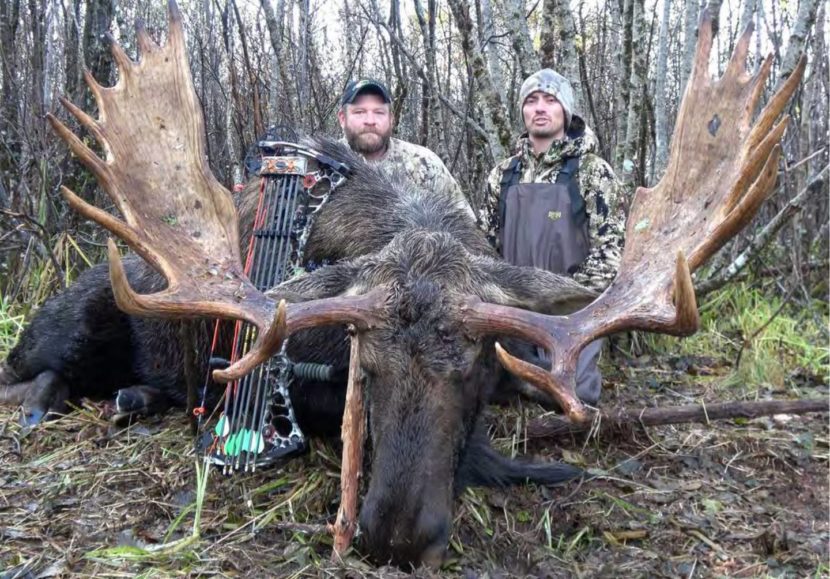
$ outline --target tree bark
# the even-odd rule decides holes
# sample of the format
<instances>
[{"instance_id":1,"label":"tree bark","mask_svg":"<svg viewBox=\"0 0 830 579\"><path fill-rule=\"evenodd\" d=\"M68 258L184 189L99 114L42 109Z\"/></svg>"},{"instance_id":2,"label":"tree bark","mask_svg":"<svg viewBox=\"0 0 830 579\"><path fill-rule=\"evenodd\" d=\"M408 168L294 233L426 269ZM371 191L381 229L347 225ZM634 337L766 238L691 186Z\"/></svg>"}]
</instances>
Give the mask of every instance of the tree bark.
<instances>
[{"instance_id":1,"label":"tree bark","mask_svg":"<svg viewBox=\"0 0 830 579\"><path fill-rule=\"evenodd\" d=\"M668 160L668 152L671 135L669 124L667 105L667 93L668 47L671 2L664 0L659 37L656 70L655 103L656 133L656 156L653 174L656 180L662 173Z\"/></svg>"},{"instance_id":2,"label":"tree bark","mask_svg":"<svg viewBox=\"0 0 830 579\"><path fill-rule=\"evenodd\" d=\"M17 49L18 45L17 36L20 23L20 0L10 0L0 3L0 57L0 66L2 66L2 93L0 97L0 141L4 145L0 150L0 176L3 182L11 181L14 177L16 163L15 158L20 152L20 141L17 135L18 120L19 88L17 80L17 72L18 66ZM3 205L11 202L7 198Z\"/></svg>"},{"instance_id":3,"label":"tree bark","mask_svg":"<svg viewBox=\"0 0 830 579\"><path fill-rule=\"evenodd\" d=\"M109 50L110 44L106 34L110 32L115 10L115 4L113 0L88 0L84 25L83 44L84 61L88 70L99 83L105 86L111 86L114 82L114 64ZM86 110L92 110L95 106L94 99L89 91L85 91Z\"/></svg>"},{"instance_id":4,"label":"tree bark","mask_svg":"<svg viewBox=\"0 0 830 579\"><path fill-rule=\"evenodd\" d=\"M496 32L496 28L491 7L490 0L480 0L482 26L480 30L480 42L483 48L485 58L492 83L498 92L502 103L506 101L505 83L503 77L497 49L494 39Z\"/></svg>"},{"instance_id":5,"label":"tree bark","mask_svg":"<svg viewBox=\"0 0 830 579\"><path fill-rule=\"evenodd\" d=\"M612 18L615 19L614 28L621 31L621 41L617 45L618 49L615 59L618 64L617 71L616 83L619 88L616 98L615 114L617 119L615 130L615 152L613 165L617 168L623 167L624 153L624 147L627 133L628 115L628 110L630 99L630 84L632 53L633 15L633 6L634 0L624 0L621 11L612 11ZM611 0L613 5L619 0Z\"/></svg>"},{"instance_id":6,"label":"tree bark","mask_svg":"<svg viewBox=\"0 0 830 579\"><path fill-rule=\"evenodd\" d=\"M310 8L310 0L298 0L299 4L299 29L298 64L297 87L298 109L300 113L300 121L299 125L304 129L308 128L310 123L307 117L308 105L308 89L309 83L308 64L309 42Z\"/></svg>"},{"instance_id":7,"label":"tree bark","mask_svg":"<svg viewBox=\"0 0 830 579\"><path fill-rule=\"evenodd\" d=\"M631 0L632 8L632 45L637 47L632 53L631 71L628 84L630 97L628 106L625 138L622 150L622 180L626 191L633 191L638 182L636 169L637 147L646 96L645 92L648 61L649 29L646 23L644 0Z\"/></svg>"},{"instance_id":8,"label":"tree bark","mask_svg":"<svg viewBox=\"0 0 830 579\"><path fill-rule=\"evenodd\" d=\"M81 102L81 93L84 89L80 64L81 60L80 29L81 23L80 12L81 0L71 0L68 4L64 4L64 29L65 45L64 49L65 85L65 93L69 99L75 102Z\"/></svg>"},{"instance_id":9,"label":"tree bark","mask_svg":"<svg viewBox=\"0 0 830 579\"><path fill-rule=\"evenodd\" d=\"M272 123L278 123L280 113L279 100L280 96L281 66L283 31L284 9L284 0L277 0L275 10L270 0L259 0L262 8L273 52L271 56L271 76L269 100L269 111Z\"/></svg>"},{"instance_id":10,"label":"tree bark","mask_svg":"<svg viewBox=\"0 0 830 579\"><path fill-rule=\"evenodd\" d=\"M461 0L448 0L454 18L461 34L461 45L470 67L470 81L479 91L485 111L485 125L488 135L488 142L493 157L498 160L506 157L505 152L511 149L511 133L505 107L496 88L493 83L488 71L484 57L477 43L473 42L473 26L469 11L469 5Z\"/></svg>"},{"instance_id":11,"label":"tree bark","mask_svg":"<svg viewBox=\"0 0 830 579\"><path fill-rule=\"evenodd\" d=\"M556 1L554 15L557 34L557 52L558 56L557 63L558 72L567 78L572 84L574 91L574 110L580 114L584 114L583 105L584 101L581 78L579 70L579 57L574 40L577 36L576 24L568 0Z\"/></svg>"},{"instance_id":12,"label":"tree bark","mask_svg":"<svg viewBox=\"0 0 830 579\"><path fill-rule=\"evenodd\" d=\"M686 0L684 16L684 33L682 66L680 74L681 78L681 85L680 96L684 94L687 81L691 72L697 39L698 20L700 15L700 4L699 0Z\"/></svg>"},{"instance_id":13,"label":"tree bark","mask_svg":"<svg viewBox=\"0 0 830 579\"><path fill-rule=\"evenodd\" d=\"M749 23L753 21L753 17L755 12L757 0L745 0L744 6L741 14L739 34L743 32L749 24Z\"/></svg>"},{"instance_id":14,"label":"tree bark","mask_svg":"<svg viewBox=\"0 0 830 579\"><path fill-rule=\"evenodd\" d=\"M232 0L232 6L238 29L242 51L244 67L248 77L249 86L251 94L251 101L247 108L253 112L253 139L257 139L264 133L264 125L262 117L261 99L259 88L258 75L255 71L249 52L245 29L236 1ZM229 66L233 66L232 62Z\"/></svg>"},{"instance_id":15,"label":"tree bark","mask_svg":"<svg viewBox=\"0 0 830 579\"><path fill-rule=\"evenodd\" d=\"M539 59L533 47L525 13L525 2L521 0L507 0L505 7L505 23L511 40L511 44L518 60L520 75L520 79L523 80L541 68ZM482 7L485 1L489 4L488 0L482 0Z\"/></svg>"},{"instance_id":16,"label":"tree bark","mask_svg":"<svg viewBox=\"0 0 830 579\"><path fill-rule=\"evenodd\" d=\"M808 34L813 28L815 23L818 6L818 0L800 0L795 25L792 30L789 37L789 42L784 56L775 90L776 92L791 74L794 70L803 52Z\"/></svg>"}]
</instances>

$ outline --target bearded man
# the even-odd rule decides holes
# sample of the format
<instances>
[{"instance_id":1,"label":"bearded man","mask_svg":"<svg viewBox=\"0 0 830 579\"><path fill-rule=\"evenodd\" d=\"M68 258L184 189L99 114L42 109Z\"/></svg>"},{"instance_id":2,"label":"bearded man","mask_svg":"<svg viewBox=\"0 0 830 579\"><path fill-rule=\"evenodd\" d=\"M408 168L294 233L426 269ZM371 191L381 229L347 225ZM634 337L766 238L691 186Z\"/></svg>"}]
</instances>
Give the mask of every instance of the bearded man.
<instances>
[{"instance_id":1,"label":"bearded man","mask_svg":"<svg viewBox=\"0 0 830 579\"><path fill-rule=\"evenodd\" d=\"M506 261L516 265L537 267L557 273L570 275L579 282L601 292L614 280L621 256L625 219L621 205L621 186L609 164L596 154L598 142L594 134L574 111L574 95L569 81L551 69L543 69L527 78L521 86L519 102L526 131L519 140L517 154L502 161L490 172L486 200L477 218L493 244ZM580 355L576 392L583 401L596 405L601 392L601 377L596 365L601 349L601 340L587 346ZM537 352L541 362L547 355L543 352Z\"/></svg>"},{"instance_id":2,"label":"bearded man","mask_svg":"<svg viewBox=\"0 0 830 579\"><path fill-rule=\"evenodd\" d=\"M439 157L427 148L392 137L394 121L389 90L381 83L371 78L349 82L342 96L340 108L337 115L345 139L349 146L371 164L376 164L382 171L390 176L402 176L417 188L444 191L473 217L473 212L460 187Z\"/></svg>"}]
</instances>

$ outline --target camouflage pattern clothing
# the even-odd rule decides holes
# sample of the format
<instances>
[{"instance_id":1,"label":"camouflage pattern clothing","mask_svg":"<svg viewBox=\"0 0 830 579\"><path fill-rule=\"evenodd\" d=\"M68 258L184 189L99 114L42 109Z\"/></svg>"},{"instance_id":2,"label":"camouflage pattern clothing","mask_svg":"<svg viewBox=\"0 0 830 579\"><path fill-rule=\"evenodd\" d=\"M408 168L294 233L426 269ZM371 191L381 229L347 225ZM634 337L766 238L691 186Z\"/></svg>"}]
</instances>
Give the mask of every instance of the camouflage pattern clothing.
<instances>
[{"instance_id":1,"label":"camouflage pattern clothing","mask_svg":"<svg viewBox=\"0 0 830 579\"><path fill-rule=\"evenodd\" d=\"M427 190L443 190L456 201L457 205L468 212L473 217L475 216L468 200L455 180L439 157L432 151L424 147L391 137L388 149L382 158L375 161L367 160L368 163L377 166L390 177L402 174L415 186Z\"/></svg>"},{"instance_id":2,"label":"camouflage pattern clothing","mask_svg":"<svg viewBox=\"0 0 830 579\"><path fill-rule=\"evenodd\" d=\"M588 228L590 241L590 254L573 275L574 279L595 290L602 291L613 281L619 266L622 251L625 219L622 209L622 187L609 164L596 154L597 138L581 118L575 115L569 129L569 134L579 135L554 142L546 153L536 156L527 135L520 139L518 146L519 153L500 162L491 172L488 179L486 199L478 216L478 222L487 234L490 241L499 251L499 199L503 173L515 156L520 156L522 169L520 183L554 183L565 158L578 155L580 159L578 178L581 193L586 203L586 208L589 218Z\"/></svg>"}]
</instances>

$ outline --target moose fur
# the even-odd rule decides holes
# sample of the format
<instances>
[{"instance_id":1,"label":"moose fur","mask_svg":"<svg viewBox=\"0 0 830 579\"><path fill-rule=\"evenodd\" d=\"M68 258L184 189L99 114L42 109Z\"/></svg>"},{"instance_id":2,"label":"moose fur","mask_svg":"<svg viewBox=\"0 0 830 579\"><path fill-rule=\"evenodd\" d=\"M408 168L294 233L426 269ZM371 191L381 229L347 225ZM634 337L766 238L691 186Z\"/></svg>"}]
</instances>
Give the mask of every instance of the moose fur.
<instances>
[{"instance_id":1,"label":"moose fur","mask_svg":"<svg viewBox=\"0 0 830 579\"><path fill-rule=\"evenodd\" d=\"M579 475L579 470L562 464L530 464L504 458L491 448L482 421L483 411L504 375L495 357L493 338L477 339L465 331L461 305L470 297L547 313L568 313L590 301L594 294L568 279L547 272L511 266L499 260L472 219L442 194L400 186L338 143L318 139L309 145L352 166L353 176L333 194L319 214L307 246L306 261L335 263L275 287L271 295L293 302L365 292L380 285L388 289L385 325L362 335L360 357L367 384L372 460L371 478L361 515L362 547L379 561L405 564L440 561L449 537L454 494L467 485L505 486L531 480L550 485ZM62 410L63 400L85 395L108 396L121 390L118 400L126 411L185 402L180 322L140 319L121 314L114 302L105 264L85 272L75 284L42 306L9 356L0 377L6 401L24 404L34 422L49 410ZM335 434L344 406L345 382L335 383L294 382L292 398L301 427L311 434ZM345 379L348 362L347 340L341 328L319 328L294 334L288 345L293 360L333 363ZM130 283L139 292L148 293L162 289L163 279L137 258L125 262ZM208 323L191 324L203 352L198 361L199 376L207 372ZM243 225L252 221L255 187L249 187L239 207Z\"/></svg>"}]
</instances>

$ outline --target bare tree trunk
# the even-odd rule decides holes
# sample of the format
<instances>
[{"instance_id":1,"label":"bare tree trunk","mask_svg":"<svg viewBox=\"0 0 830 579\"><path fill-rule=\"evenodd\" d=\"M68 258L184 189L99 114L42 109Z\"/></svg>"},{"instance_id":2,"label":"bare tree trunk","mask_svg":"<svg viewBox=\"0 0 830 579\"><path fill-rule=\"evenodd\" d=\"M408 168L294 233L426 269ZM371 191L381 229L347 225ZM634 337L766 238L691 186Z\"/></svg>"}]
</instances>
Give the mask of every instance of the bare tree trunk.
<instances>
[{"instance_id":1,"label":"bare tree trunk","mask_svg":"<svg viewBox=\"0 0 830 579\"><path fill-rule=\"evenodd\" d=\"M662 173L668 159L668 146L671 139L667 107L667 85L666 81L668 65L668 44L671 6L671 2L665 1L663 4L656 68L655 106L656 128L656 158L653 170L653 179L658 178Z\"/></svg>"},{"instance_id":2,"label":"bare tree trunk","mask_svg":"<svg viewBox=\"0 0 830 579\"><path fill-rule=\"evenodd\" d=\"M270 0L260 0L273 52L271 65L272 71L269 99L269 112L272 124L278 122L279 116L279 109L281 66L284 8L284 0L277 0L275 10Z\"/></svg>"},{"instance_id":3,"label":"bare tree trunk","mask_svg":"<svg viewBox=\"0 0 830 579\"><path fill-rule=\"evenodd\" d=\"M227 69L230 82L230 90L225 103L225 142L230 168L230 184L234 185L242 182L243 171L241 162L243 157L242 147L244 122L242 116L243 105L240 87L240 83L235 64L236 45L235 41L234 20L231 15L232 8L231 3L235 0L230 0L222 14L222 22L223 42L226 53Z\"/></svg>"},{"instance_id":4,"label":"bare tree trunk","mask_svg":"<svg viewBox=\"0 0 830 579\"><path fill-rule=\"evenodd\" d=\"M44 105L44 111L51 110L54 91L52 84L55 61L59 58L56 54L57 48L56 43L51 41L55 36L55 30L57 18L57 4L47 0L44 5L44 15L45 19L44 26L44 62L42 86L43 93L42 98Z\"/></svg>"},{"instance_id":5,"label":"bare tree trunk","mask_svg":"<svg viewBox=\"0 0 830 579\"><path fill-rule=\"evenodd\" d=\"M578 34L572 12L568 1L563 0L556 2L554 15L557 34L557 52L558 56L557 63L558 72L567 78L573 85L575 102L574 106L575 110L583 114L583 102L584 102L577 49L574 41Z\"/></svg>"},{"instance_id":6,"label":"bare tree trunk","mask_svg":"<svg viewBox=\"0 0 830 579\"><path fill-rule=\"evenodd\" d=\"M231 3L239 32L240 43L243 57L243 62L248 78L251 95L251 101L246 109L251 110L253 118L253 139L257 139L264 131L264 126L262 116L261 100L259 88L258 75L255 71L250 57L244 24L237 6L236 0L232 0ZM230 66L234 66L231 61ZM243 133L243 141L245 141Z\"/></svg>"},{"instance_id":7,"label":"bare tree trunk","mask_svg":"<svg viewBox=\"0 0 830 579\"><path fill-rule=\"evenodd\" d=\"M505 21L512 45L518 60L521 80L540 69L540 61L533 47L525 13L525 2L521 0L507 0L505 7L506 12ZM482 8L485 1L489 4L488 0L482 0Z\"/></svg>"},{"instance_id":8,"label":"bare tree trunk","mask_svg":"<svg viewBox=\"0 0 830 579\"><path fill-rule=\"evenodd\" d=\"M19 179L17 168L17 164L21 149L22 140L18 128L19 87L17 81L18 60L17 55L17 38L20 21L20 0L4 0L0 5L0 62L2 85L0 92L0 208L13 208L16 204L13 184Z\"/></svg>"},{"instance_id":9,"label":"bare tree trunk","mask_svg":"<svg viewBox=\"0 0 830 579\"><path fill-rule=\"evenodd\" d=\"M18 40L17 35L20 22L20 0L10 0L0 3L0 10L2 14L0 21L0 63L2 67L2 108L0 112L0 135L4 136L7 143L11 141L12 127L16 127L18 118L17 107L19 100L18 93L17 70L18 66L17 57ZM5 153L0 153L0 157L5 157Z\"/></svg>"},{"instance_id":10,"label":"bare tree trunk","mask_svg":"<svg viewBox=\"0 0 830 579\"><path fill-rule=\"evenodd\" d=\"M88 0L84 26L83 45L84 60L87 68L100 83L106 86L113 84L114 80L114 65L109 50L109 42L106 35L110 32L115 10L114 0ZM93 109L95 105L90 92L85 92L87 110Z\"/></svg>"},{"instance_id":11,"label":"bare tree trunk","mask_svg":"<svg viewBox=\"0 0 830 579\"><path fill-rule=\"evenodd\" d=\"M403 120L404 126L408 124L414 125L414 122L410 123L406 123L403 117L406 115L412 116L415 112L412 107L404 108L405 101L408 94L408 90L409 80L407 76L406 66L401 57L401 53L398 44L392 43L390 50L392 58L392 65L397 81L394 88L395 92L394 99L394 115L400 125ZM390 13L388 23L389 29L393 31L398 37L403 37L401 26L400 11L399 0L390 0Z\"/></svg>"},{"instance_id":12,"label":"bare tree trunk","mask_svg":"<svg viewBox=\"0 0 830 579\"><path fill-rule=\"evenodd\" d=\"M743 32L746 28L750 22L752 22L756 7L757 0L746 0L741 14L740 25L740 29L739 34Z\"/></svg>"},{"instance_id":13,"label":"bare tree trunk","mask_svg":"<svg viewBox=\"0 0 830 579\"><path fill-rule=\"evenodd\" d=\"M698 20L700 13L700 4L699 0L686 0L685 10L684 27L683 57L682 66L680 74L681 78L681 96L685 91L686 83L691 71L695 48L697 40L697 34Z\"/></svg>"},{"instance_id":14,"label":"bare tree trunk","mask_svg":"<svg viewBox=\"0 0 830 579\"><path fill-rule=\"evenodd\" d=\"M622 156L622 178L626 191L633 191L638 181L636 171L637 146L640 131L644 130L641 126L641 121L643 117L646 96L645 92L648 61L649 29L646 23L644 0L632 0L632 45L637 48L633 52L629 88L630 94L626 132Z\"/></svg>"},{"instance_id":15,"label":"bare tree trunk","mask_svg":"<svg viewBox=\"0 0 830 579\"><path fill-rule=\"evenodd\" d=\"M495 41L496 29L491 7L490 0L480 0L481 12L481 20L482 26L480 30L480 40L483 47L488 69L492 83L498 92L503 103L506 100L505 85L501 69L501 65ZM519 54L519 59L521 62L521 57Z\"/></svg>"},{"instance_id":16,"label":"bare tree trunk","mask_svg":"<svg viewBox=\"0 0 830 579\"><path fill-rule=\"evenodd\" d=\"M298 106L300 113L300 126L306 130L310 124L307 118L309 77L308 72L308 60L310 5L309 0L298 0L299 4L299 45L297 58L298 62L297 88Z\"/></svg>"},{"instance_id":17,"label":"bare tree trunk","mask_svg":"<svg viewBox=\"0 0 830 579\"><path fill-rule=\"evenodd\" d=\"M83 89L81 69L80 36L81 19L80 14L81 0L71 0L68 4L64 3L64 23L65 27L64 34L65 43L64 52L65 82L65 95L74 102L80 102L80 94Z\"/></svg>"},{"instance_id":18,"label":"bare tree trunk","mask_svg":"<svg viewBox=\"0 0 830 579\"><path fill-rule=\"evenodd\" d=\"M542 21L540 40L540 68L553 68L556 63L555 53L556 51L556 20L555 16L556 0L544 0L541 17Z\"/></svg>"},{"instance_id":19,"label":"bare tree trunk","mask_svg":"<svg viewBox=\"0 0 830 579\"><path fill-rule=\"evenodd\" d=\"M31 67L28 72L31 79L30 93L27 98L28 114L38 119L42 119L46 112L44 98L45 50L45 44L47 0L29 0L29 11L32 43L29 63ZM41 130L43 123L39 123L33 132L40 137L43 131Z\"/></svg>"},{"instance_id":20,"label":"bare tree trunk","mask_svg":"<svg viewBox=\"0 0 830 579\"><path fill-rule=\"evenodd\" d=\"M426 14L420 0L414 0L414 6L421 33L426 59L426 72L429 79L421 81L422 103L420 137L421 144L425 146L429 145L431 133L435 135L439 145L440 152L443 158L449 158L446 139L442 137L441 127L447 127L442 120L442 111L436 94L438 87L436 80L437 65L436 60L435 28L437 16L436 11L436 0L428 0Z\"/></svg>"},{"instance_id":21,"label":"bare tree trunk","mask_svg":"<svg viewBox=\"0 0 830 579\"><path fill-rule=\"evenodd\" d=\"M450 7L461 35L461 45L470 67L470 80L479 90L486 112L485 119L491 153L495 159L501 159L505 157L505 151L509 151L511 147L511 133L505 108L498 91L494 85L487 70L486 62L477 43L473 42L473 27L469 12L469 5L461 0L449 0Z\"/></svg>"},{"instance_id":22,"label":"bare tree trunk","mask_svg":"<svg viewBox=\"0 0 830 579\"><path fill-rule=\"evenodd\" d=\"M804 51L806 39L810 31L814 27L818 5L818 0L800 0L795 25L790 33L789 40L779 75L775 90L778 90L785 80L791 75L797 64L799 59Z\"/></svg>"},{"instance_id":23,"label":"bare tree trunk","mask_svg":"<svg viewBox=\"0 0 830 579\"><path fill-rule=\"evenodd\" d=\"M708 0L706 3L706 9L712 17L712 25L713 35L718 35L719 29L719 24L720 12L723 0Z\"/></svg>"},{"instance_id":24,"label":"bare tree trunk","mask_svg":"<svg viewBox=\"0 0 830 579\"><path fill-rule=\"evenodd\" d=\"M620 20L616 22L614 28L622 31L622 41L618 46L619 50L615 59L618 63L618 76L616 82L619 89L617 93L615 112L617 119L615 134L616 140L615 152L613 165L617 168L622 167L625 158L624 153L627 132L629 103L631 98L630 87L632 56L633 48L632 44L633 26L633 4L635 0L625 0L620 15ZM612 11L612 17L616 17L618 13ZM612 5L619 0L611 0Z\"/></svg>"}]
</instances>

